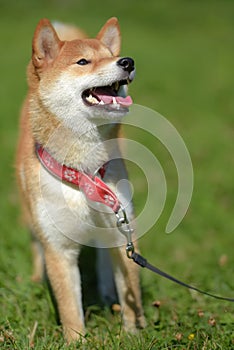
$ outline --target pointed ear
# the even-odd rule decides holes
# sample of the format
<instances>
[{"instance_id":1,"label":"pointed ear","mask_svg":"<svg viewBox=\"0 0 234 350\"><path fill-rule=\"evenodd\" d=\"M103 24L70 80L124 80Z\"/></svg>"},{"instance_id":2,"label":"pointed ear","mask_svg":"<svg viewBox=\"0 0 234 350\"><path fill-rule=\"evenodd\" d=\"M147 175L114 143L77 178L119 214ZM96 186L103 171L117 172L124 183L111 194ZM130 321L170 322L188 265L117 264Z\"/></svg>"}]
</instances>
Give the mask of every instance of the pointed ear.
<instances>
[{"instance_id":1,"label":"pointed ear","mask_svg":"<svg viewBox=\"0 0 234 350\"><path fill-rule=\"evenodd\" d=\"M63 42L59 40L58 36L55 30L48 19L42 19L38 24L35 31L33 39L32 50L32 61L35 67L40 68L45 67L49 63L53 61L57 56L60 50L63 45Z\"/></svg>"},{"instance_id":2,"label":"pointed ear","mask_svg":"<svg viewBox=\"0 0 234 350\"><path fill-rule=\"evenodd\" d=\"M117 18L113 17L107 21L98 34L96 38L101 41L104 45L108 47L114 56L118 56L120 54L121 38L120 29L119 24Z\"/></svg>"}]
</instances>

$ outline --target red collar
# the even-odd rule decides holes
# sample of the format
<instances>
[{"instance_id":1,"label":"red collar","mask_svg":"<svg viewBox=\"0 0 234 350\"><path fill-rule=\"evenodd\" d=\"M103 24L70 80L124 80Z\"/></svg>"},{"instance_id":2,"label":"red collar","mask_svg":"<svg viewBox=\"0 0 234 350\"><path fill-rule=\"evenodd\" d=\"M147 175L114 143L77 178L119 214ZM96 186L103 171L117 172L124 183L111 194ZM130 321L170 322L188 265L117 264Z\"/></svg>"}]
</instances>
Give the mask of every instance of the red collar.
<instances>
[{"instance_id":1,"label":"red collar","mask_svg":"<svg viewBox=\"0 0 234 350\"><path fill-rule=\"evenodd\" d=\"M36 153L41 163L47 171L53 175L58 179L65 182L72 184L79 188L85 195L88 199L92 201L101 203L109 207L117 214L120 208L120 203L117 197L114 193L99 177L90 175L79 171L75 169L59 163L40 145L36 143ZM104 176L106 171L106 167L104 166L99 169L99 173L102 179Z\"/></svg>"}]
</instances>

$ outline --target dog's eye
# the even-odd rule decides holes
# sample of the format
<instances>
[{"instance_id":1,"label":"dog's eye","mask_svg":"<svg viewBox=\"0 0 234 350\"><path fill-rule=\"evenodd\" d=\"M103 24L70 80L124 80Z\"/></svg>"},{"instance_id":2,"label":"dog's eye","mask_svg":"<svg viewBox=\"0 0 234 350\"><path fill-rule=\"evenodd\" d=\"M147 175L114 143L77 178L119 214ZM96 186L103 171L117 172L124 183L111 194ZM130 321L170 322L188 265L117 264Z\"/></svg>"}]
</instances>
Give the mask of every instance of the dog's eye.
<instances>
[{"instance_id":1,"label":"dog's eye","mask_svg":"<svg viewBox=\"0 0 234 350\"><path fill-rule=\"evenodd\" d=\"M77 61L78 66L79 65L86 65L90 63L89 61L84 58L83 58Z\"/></svg>"}]
</instances>

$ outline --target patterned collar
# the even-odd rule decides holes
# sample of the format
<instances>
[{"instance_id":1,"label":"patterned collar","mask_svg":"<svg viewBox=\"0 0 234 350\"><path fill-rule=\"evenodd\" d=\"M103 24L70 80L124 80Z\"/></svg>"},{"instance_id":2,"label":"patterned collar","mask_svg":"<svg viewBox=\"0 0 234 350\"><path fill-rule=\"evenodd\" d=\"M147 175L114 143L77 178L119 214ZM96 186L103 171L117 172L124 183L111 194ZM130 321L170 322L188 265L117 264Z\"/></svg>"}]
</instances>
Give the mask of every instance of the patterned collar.
<instances>
[{"instance_id":1,"label":"patterned collar","mask_svg":"<svg viewBox=\"0 0 234 350\"><path fill-rule=\"evenodd\" d=\"M93 176L89 174L84 173L60 163L50 155L48 151L40 144L36 144L36 153L38 158L40 162L47 171L59 180L66 183L74 185L79 190L83 192L87 198L92 201L101 203L109 207L117 214L121 206L117 197L113 191L106 185L102 179L104 178L106 171L106 165L100 168L98 172L101 177L101 179L97 176Z\"/></svg>"}]
</instances>

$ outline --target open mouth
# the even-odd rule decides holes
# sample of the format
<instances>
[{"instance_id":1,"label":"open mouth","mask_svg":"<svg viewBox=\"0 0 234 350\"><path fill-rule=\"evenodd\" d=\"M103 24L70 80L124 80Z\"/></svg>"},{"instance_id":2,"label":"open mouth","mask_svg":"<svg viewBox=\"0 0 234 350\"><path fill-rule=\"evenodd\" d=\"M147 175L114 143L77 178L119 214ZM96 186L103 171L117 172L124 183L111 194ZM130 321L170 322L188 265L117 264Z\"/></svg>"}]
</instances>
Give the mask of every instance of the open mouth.
<instances>
[{"instance_id":1,"label":"open mouth","mask_svg":"<svg viewBox=\"0 0 234 350\"><path fill-rule=\"evenodd\" d=\"M98 106L103 107L107 106L112 109L127 108L133 103L131 97L126 95L126 90L127 85L132 81L129 80L122 80L114 82L110 85L106 86L100 86L94 87L90 89L85 90L82 94L83 101L90 106Z\"/></svg>"}]
</instances>

